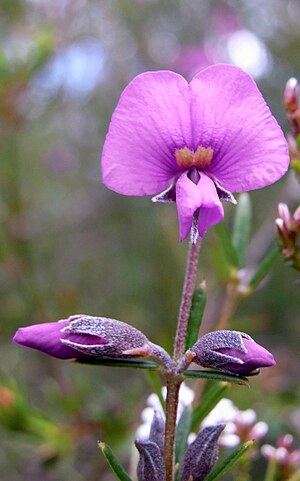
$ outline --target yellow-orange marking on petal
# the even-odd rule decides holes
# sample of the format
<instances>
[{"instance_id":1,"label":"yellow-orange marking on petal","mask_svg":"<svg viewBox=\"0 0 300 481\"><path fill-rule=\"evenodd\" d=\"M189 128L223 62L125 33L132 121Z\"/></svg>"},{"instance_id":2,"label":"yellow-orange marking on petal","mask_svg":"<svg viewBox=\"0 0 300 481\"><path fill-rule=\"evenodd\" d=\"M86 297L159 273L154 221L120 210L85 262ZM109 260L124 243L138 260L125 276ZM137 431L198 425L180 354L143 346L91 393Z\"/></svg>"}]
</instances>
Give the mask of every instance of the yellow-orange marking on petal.
<instances>
[{"instance_id":1,"label":"yellow-orange marking on petal","mask_svg":"<svg viewBox=\"0 0 300 481\"><path fill-rule=\"evenodd\" d=\"M211 163L213 156L213 149L210 147L204 147L200 145L195 152L186 147L176 150L175 155L178 166L184 169L187 169L191 167L195 167L201 170L207 168Z\"/></svg>"}]
</instances>

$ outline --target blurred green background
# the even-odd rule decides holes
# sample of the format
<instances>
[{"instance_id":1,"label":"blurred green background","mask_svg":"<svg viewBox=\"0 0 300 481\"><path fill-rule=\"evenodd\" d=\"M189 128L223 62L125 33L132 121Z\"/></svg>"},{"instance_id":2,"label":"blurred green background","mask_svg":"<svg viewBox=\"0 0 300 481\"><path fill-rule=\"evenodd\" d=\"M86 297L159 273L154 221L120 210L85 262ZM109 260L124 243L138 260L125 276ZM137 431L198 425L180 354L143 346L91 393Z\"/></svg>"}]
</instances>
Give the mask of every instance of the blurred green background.
<instances>
[{"instance_id":1,"label":"blurred green background","mask_svg":"<svg viewBox=\"0 0 300 481\"><path fill-rule=\"evenodd\" d=\"M145 70L172 69L190 79L194 73L212 63L223 62L239 65L254 77L285 133L289 131L281 98L285 83L290 76L300 77L300 4L298 0L243 1L172 0L0 0L0 319L1 353L0 382L0 478L8 481L113 480L97 447L97 439L106 440L126 461L134 431L139 423L139 415L151 388L142 372L78 365L59 361L12 344L11 339L17 328L33 323L62 319L76 313L107 316L125 321L144 331L151 340L171 351L182 284L187 244L179 244L176 210L173 206L152 205L149 198L123 197L107 190L101 183L99 160L110 117L123 88L137 74ZM240 305L231 326L248 332L275 353L277 367L251 381L251 389L233 387L230 394L240 408L255 407L259 419L270 423L268 441L274 442L279 433L290 432L300 439L299 374L299 276L279 258L272 272L255 293ZM248 262L251 267L263 256L275 236L274 222L279 201L287 202L292 210L299 204L299 184L291 172L276 185L250 194L253 205L253 229ZM217 235L213 228L205 238L200 260L199 280L207 280L208 302L204 326L205 331L217 321L229 274ZM231 229L235 207L226 206L226 222Z\"/></svg>"}]
</instances>

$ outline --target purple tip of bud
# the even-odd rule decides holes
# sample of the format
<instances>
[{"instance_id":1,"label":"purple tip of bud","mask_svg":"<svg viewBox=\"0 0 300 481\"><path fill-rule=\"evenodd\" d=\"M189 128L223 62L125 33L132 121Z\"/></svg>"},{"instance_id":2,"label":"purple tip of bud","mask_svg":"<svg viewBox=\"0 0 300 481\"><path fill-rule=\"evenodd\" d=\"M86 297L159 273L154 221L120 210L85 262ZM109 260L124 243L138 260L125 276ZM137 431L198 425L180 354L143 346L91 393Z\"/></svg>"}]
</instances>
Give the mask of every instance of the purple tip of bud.
<instances>
[{"instance_id":1,"label":"purple tip of bud","mask_svg":"<svg viewBox=\"0 0 300 481\"><path fill-rule=\"evenodd\" d=\"M243 342L246 352L240 352L235 349L225 348L217 351L228 356L239 359L242 363L235 363L229 362L222 365L222 370L227 370L233 373L246 376L254 375L259 373L260 368L274 366L276 363L272 354L266 349L251 339L243 338Z\"/></svg>"},{"instance_id":2,"label":"purple tip of bud","mask_svg":"<svg viewBox=\"0 0 300 481\"><path fill-rule=\"evenodd\" d=\"M38 324L18 329L13 339L14 343L38 350L60 359L70 359L87 357L82 353L64 344L62 340L67 339L89 345L100 344L106 344L105 340L93 335L79 335L73 334L70 336L63 330L69 326L69 320L64 321Z\"/></svg>"}]
</instances>

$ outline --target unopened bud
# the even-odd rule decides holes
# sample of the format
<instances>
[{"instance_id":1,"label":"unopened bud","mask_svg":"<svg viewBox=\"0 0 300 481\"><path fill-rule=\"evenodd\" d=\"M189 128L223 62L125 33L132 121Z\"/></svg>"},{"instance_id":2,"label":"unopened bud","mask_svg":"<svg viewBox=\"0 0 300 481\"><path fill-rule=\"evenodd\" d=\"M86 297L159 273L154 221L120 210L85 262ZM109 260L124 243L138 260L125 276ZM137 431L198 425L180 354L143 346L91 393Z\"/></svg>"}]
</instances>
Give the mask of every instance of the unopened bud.
<instances>
[{"instance_id":1,"label":"unopened bud","mask_svg":"<svg viewBox=\"0 0 300 481\"><path fill-rule=\"evenodd\" d=\"M278 206L279 217L275 220L275 224L278 235L280 242L281 253L282 253L284 257L289 263L291 265L298 270L300 270L300 248L299 244L300 228L300 206L296 209L293 215L291 214L287 205L281 202Z\"/></svg>"},{"instance_id":2,"label":"unopened bud","mask_svg":"<svg viewBox=\"0 0 300 481\"><path fill-rule=\"evenodd\" d=\"M86 315L76 315L70 317L66 320L55 322L32 325L18 330L13 339L15 343L28 347L36 349L61 359L81 359L93 357L110 359L117 358L126 358L140 356L149 356L152 352L151 343L142 332L127 324L117 320L100 317L94 317Z\"/></svg>"},{"instance_id":3,"label":"unopened bud","mask_svg":"<svg viewBox=\"0 0 300 481\"><path fill-rule=\"evenodd\" d=\"M272 354L263 347L258 344L248 335L242 332L227 330L222 330L209 333L200 338L194 346L190 349L195 355L194 362L204 367L219 369L234 374L248 376L258 374L261 368L275 365L275 361Z\"/></svg>"},{"instance_id":4,"label":"unopened bud","mask_svg":"<svg viewBox=\"0 0 300 481\"><path fill-rule=\"evenodd\" d=\"M165 481L166 477L165 467L163 457L160 449L156 443L152 441L135 441L135 444L140 454L139 460L137 468L137 475L138 481Z\"/></svg>"},{"instance_id":5,"label":"unopened bud","mask_svg":"<svg viewBox=\"0 0 300 481\"><path fill-rule=\"evenodd\" d=\"M217 446L218 439L226 424L219 424L214 426L208 426L199 432L195 440L191 443L187 449L181 464L180 471L180 481L187 481L191 480L196 481L203 481L212 469L218 458L218 444Z\"/></svg>"},{"instance_id":6,"label":"unopened bud","mask_svg":"<svg viewBox=\"0 0 300 481\"><path fill-rule=\"evenodd\" d=\"M165 421L163 416L160 411L155 410L153 418L150 429L149 441L151 441L155 443L160 449L162 455L163 455L164 449L165 427Z\"/></svg>"},{"instance_id":7,"label":"unopened bud","mask_svg":"<svg viewBox=\"0 0 300 481\"><path fill-rule=\"evenodd\" d=\"M292 77L287 81L284 93L283 99L286 110L290 112L294 112L298 107L299 89L299 85L297 79Z\"/></svg>"}]
</instances>

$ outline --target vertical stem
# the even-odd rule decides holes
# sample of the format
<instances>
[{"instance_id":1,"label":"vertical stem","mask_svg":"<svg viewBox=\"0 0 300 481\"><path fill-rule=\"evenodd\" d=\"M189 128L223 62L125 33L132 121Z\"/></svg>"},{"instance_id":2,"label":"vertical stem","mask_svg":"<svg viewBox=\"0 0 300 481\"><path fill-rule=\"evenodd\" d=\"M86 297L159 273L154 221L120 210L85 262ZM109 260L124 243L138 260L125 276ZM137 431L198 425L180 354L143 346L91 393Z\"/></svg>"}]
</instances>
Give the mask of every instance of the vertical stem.
<instances>
[{"instance_id":1,"label":"vertical stem","mask_svg":"<svg viewBox=\"0 0 300 481\"><path fill-rule=\"evenodd\" d=\"M188 320L194 291L196 283L198 260L199 253L201 245L201 239L199 238L195 241L191 240L189 247L188 255L185 274L177 327L174 348L173 360L175 365L184 353ZM170 371L167 380L166 416L165 437L164 455L166 471L166 481L173 481L174 477L174 448L175 442L177 414L180 386L183 380L176 376Z\"/></svg>"},{"instance_id":2,"label":"vertical stem","mask_svg":"<svg viewBox=\"0 0 300 481\"><path fill-rule=\"evenodd\" d=\"M168 379L167 384L166 412L165 438L164 455L166 471L166 481L173 481L174 475L174 451L176 428L177 410L178 406L179 392L181 382L174 379Z\"/></svg>"},{"instance_id":3,"label":"vertical stem","mask_svg":"<svg viewBox=\"0 0 300 481\"><path fill-rule=\"evenodd\" d=\"M184 353L186 334L191 304L196 282L198 260L201 244L201 238L199 237L195 243L190 243L186 267L184 282L181 301L174 347L174 360L177 361Z\"/></svg>"}]
</instances>

